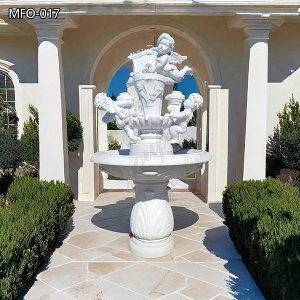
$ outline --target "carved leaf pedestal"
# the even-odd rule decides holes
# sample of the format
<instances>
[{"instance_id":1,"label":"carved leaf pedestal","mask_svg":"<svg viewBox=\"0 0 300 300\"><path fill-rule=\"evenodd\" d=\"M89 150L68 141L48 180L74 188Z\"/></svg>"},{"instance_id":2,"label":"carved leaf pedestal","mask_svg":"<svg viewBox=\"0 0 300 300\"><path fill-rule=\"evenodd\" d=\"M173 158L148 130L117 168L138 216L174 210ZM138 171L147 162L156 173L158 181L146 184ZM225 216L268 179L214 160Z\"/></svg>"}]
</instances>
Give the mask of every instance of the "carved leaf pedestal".
<instances>
[{"instance_id":1,"label":"carved leaf pedestal","mask_svg":"<svg viewBox=\"0 0 300 300\"><path fill-rule=\"evenodd\" d=\"M174 241L172 235L174 224L174 220L172 210L169 201L167 185L168 185L168 181L159 182L139 181L134 181L135 185L135 196L136 202L131 212L130 225L132 236L129 245L132 252L140 257L151 258L167 255L174 248Z\"/></svg>"}]
</instances>

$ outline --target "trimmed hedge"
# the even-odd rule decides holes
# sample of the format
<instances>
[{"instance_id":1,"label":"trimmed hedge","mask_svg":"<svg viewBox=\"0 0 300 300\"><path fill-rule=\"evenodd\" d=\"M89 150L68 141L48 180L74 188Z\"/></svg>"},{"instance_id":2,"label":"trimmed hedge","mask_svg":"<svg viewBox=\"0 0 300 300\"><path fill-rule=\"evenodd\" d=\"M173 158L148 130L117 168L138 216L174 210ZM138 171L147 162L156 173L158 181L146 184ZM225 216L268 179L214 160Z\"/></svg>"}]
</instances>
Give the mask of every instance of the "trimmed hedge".
<instances>
[{"instance_id":1,"label":"trimmed hedge","mask_svg":"<svg viewBox=\"0 0 300 300\"><path fill-rule=\"evenodd\" d=\"M247 181L235 183L227 187L223 194L223 210L225 217L225 222L229 229L230 236L260 288L267 299L300 299L300 212L299 208L300 202L300 193L298 189L291 186L276 179L269 178L263 181Z\"/></svg>"},{"instance_id":2,"label":"trimmed hedge","mask_svg":"<svg viewBox=\"0 0 300 300\"><path fill-rule=\"evenodd\" d=\"M73 197L70 188L62 183L56 182L44 182L34 178L24 177L14 181L9 188L6 197L6 205L0 206L0 299L5 300L17 299L21 292L33 281L38 270L45 262L49 257L55 248L59 238L63 232L69 219L72 215L74 210Z\"/></svg>"}]
</instances>

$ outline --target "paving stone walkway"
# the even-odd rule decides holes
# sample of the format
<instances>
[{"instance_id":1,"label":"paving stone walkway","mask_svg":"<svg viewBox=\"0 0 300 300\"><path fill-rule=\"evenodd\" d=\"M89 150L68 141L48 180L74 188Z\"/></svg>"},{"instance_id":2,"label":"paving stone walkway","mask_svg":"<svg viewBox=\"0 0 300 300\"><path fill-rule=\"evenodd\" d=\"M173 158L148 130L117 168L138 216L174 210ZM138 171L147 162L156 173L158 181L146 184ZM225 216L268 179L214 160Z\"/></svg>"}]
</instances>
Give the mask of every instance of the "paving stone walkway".
<instances>
[{"instance_id":1,"label":"paving stone walkway","mask_svg":"<svg viewBox=\"0 0 300 300\"><path fill-rule=\"evenodd\" d=\"M204 203L196 196L190 192L172 193L170 195L175 222L174 236L175 242L175 249L170 255L156 259L144 259L131 254L128 247L130 214L134 201L132 192L110 192L101 194L96 202L76 202L76 211L68 227L66 237L59 248L58 247L47 265L38 275L36 281L25 297L26 300L48 299L67 300L72 299L95 300L135 300L158 299L170 300L207 299L221 300L232 299L264 299L236 251L229 237L227 229L223 224L220 211L220 204L208 205Z\"/></svg>"}]
</instances>

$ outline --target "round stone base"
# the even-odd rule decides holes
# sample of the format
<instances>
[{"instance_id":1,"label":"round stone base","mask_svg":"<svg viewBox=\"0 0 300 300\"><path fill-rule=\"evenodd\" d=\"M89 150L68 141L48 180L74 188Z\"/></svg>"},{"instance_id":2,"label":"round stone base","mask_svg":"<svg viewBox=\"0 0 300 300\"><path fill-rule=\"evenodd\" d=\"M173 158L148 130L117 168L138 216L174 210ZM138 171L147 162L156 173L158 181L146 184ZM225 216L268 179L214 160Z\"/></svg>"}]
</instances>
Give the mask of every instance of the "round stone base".
<instances>
[{"instance_id":1,"label":"round stone base","mask_svg":"<svg viewBox=\"0 0 300 300\"><path fill-rule=\"evenodd\" d=\"M131 238L129 242L129 247L133 254L145 258L154 258L161 257L167 255L173 250L174 246L174 240L172 234L168 237L160 240L143 240L132 237Z\"/></svg>"}]
</instances>

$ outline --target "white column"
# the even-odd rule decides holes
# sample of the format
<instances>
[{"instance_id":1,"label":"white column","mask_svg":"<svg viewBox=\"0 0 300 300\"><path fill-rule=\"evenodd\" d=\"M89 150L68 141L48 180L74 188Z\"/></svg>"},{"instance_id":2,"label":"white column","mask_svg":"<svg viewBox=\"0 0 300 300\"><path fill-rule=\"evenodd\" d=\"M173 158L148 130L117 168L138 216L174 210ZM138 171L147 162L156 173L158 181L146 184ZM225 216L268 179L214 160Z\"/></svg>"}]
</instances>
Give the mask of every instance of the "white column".
<instances>
[{"instance_id":1,"label":"white column","mask_svg":"<svg viewBox=\"0 0 300 300\"><path fill-rule=\"evenodd\" d=\"M196 125L197 123L196 135L197 145L197 149L201 150L206 151L207 139L208 117L207 119L208 105L207 85L205 85L201 91L203 91L201 93L204 99L203 105L198 109L197 114ZM201 193L205 198L206 201L207 199L207 169L208 165L209 164L205 163L201 170L196 172L196 191L197 193Z\"/></svg>"},{"instance_id":2,"label":"white column","mask_svg":"<svg viewBox=\"0 0 300 300\"><path fill-rule=\"evenodd\" d=\"M68 183L69 179L67 140L66 114L65 101L64 85L61 50L61 37L62 33L61 28L62 20L53 20L49 21L41 20L33 22L37 34L38 42L38 74L39 96L39 128L40 150L40 178L44 180L59 180Z\"/></svg>"},{"instance_id":3,"label":"white column","mask_svg":"<svg viewBox=\"0 0 300 300\"><path fill-rule=\"evenodd\" d=\"M208 162L208 175L207 198L208 202L222 202L222 194L227 184L228 158L228 99L229 91L226 89L221 89L221 86L213 85L209 85L209 125L208 129L209 131L209 152L212 156L212 160Z\"/></svg>"},{"instance_id":4,"label":"white column","mask_svg":"<svg viewBox=\"0 0 300 300\"><path fill-rule=\"evenodd\" d=\"M91 85L79 85L79 96L80 118L83 128L83 163L82 167L78 170L78 201L94 201L99 195L103 188L103 180L100 181L99 175L99 165L90 162L91 155L97 151L97 139L96 110L94 104L94 92L95 86Z\"/></svg>"},{"instance_id":5,"label":"white column","mask_svg":"<svg viewBox=\"0 0 300 300\"><path fill-rule=\"evenodd\" d=\"M244 148L243 171L243 179L265 179L266 157L266 138L267 116L267 95L268 73L268 45L269 33L273 25L262 19L248 18L244 20L245 25L244 29L247 36L245 41L248 60L248 72L245 87L247 92L246 97L245 133Z\"/></svg>"}]
</instances>

